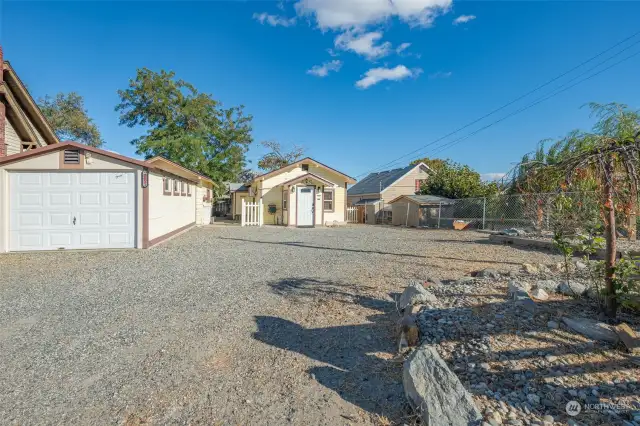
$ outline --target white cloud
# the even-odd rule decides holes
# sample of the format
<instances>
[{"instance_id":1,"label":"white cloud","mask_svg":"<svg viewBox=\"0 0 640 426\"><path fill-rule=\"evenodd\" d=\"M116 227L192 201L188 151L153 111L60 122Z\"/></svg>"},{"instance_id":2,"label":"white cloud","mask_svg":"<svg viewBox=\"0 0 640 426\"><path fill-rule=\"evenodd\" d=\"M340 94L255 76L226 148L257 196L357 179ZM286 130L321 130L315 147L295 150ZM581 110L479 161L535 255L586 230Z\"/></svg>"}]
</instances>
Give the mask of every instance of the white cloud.
<instances>
[{"instance_id":1,"label":"white cloud","mask_svg":"<svg viewBox=\"0 0 640 426\"><path fill-rule=\"evenodd\" d=\"M339 60L331 60L333 61L326 62L321 65L317 65L308 70L307 73L319 77L325 77L332 71L336 72L340 70L342 66L342 62Z\"/></svg>"},{"instance_id":2,"label":"white cloud","mask_svg":"<svg viewBox=\"0 0 640 426\"><path fill-rule=\"evenodd\" d=\"M476 16L474 15L462 15L458 17L453 21L453 25L457 25L466 23L476 19Z\"/></svg>"},{"instance_id":3,"label":"white cloud","mask_svg":"<svg viewBox=\"0 0 640 426\"><path fill-rule=\"evenodd\" d=\"M363 28L368 25L380 22L392 17L397 17L411 25L427 27L431 25L436 17L448 12L453 0L319 0L299 0L295 6L298 14L302 16L310 16L314 18L321 29L344 29Z\"/></svg>"},{"instance_id":4,"label":"white cloud","mask_svg":"<svg viewBox=\"0 0 640 426\"><path fill-rule=\"evenodd\" d=\"M381 44L376 43L382 38L383 34L380 32L357 33L353 31L347 31L337 36L334 43L336 48L348 51L352 51L369 59L372 60L386 56L391 52L391 43L385 42Z\"/></svg>"},{"instance_id":5,"label":"white cloud","mask_svg":"<svg viewBox=\"0 0 640 426\"><path fill-rule=\"evenodd\" d=\"M259 14L255 12L252 17L264 25L265 23L271 26L280 26L289 27L295 25L296 21L296 17L288 18L282 16L274 15L269 14L265 12Z\"/></svg>"},{"instance_id":6,"label":"white cloud","mask_svg":"<svg viewBox=\"0 0 640 426\"><path fill-rule=\"evenodd\" d=\"M325 50L327 51L327 53L332 57L336 57L340 54L333 49L329 48Z\"/></svg>"},{"instance_id":7,"label":"white cloud","mask_svg":"<svg viewBox=\"0 0 640 426\"><path fill-rule=\"evenodd\" d=\"M400 54L401 53L405 50L411 46L411 43L406 42L401 44L396 48L396 53Z\"/></svg>"},{"instance_id":8,"label":"white cloud","mask_svg":"<svg viewBox=\"0 0 640 426\"><path fill-rule=\"evenodd\" d=\"M429 79L445 79L451 77L452 73L451 71L446 72L440 71L438 71L438 72L430 74L429 77Z\"/></svg>"},{"instance_id":9,"label":"white cloud","mask_svg":"<svg viewBox=\"0 0 640 426\"><path fill-rule=\"evenodd\" d=\"M365 89L378 83L385 80L397 81L412 77L416 77L423 71L419 69L410 70L405 65L399 65L394 68L386 68L382 67L378 68L374 68L367 71L362 79L358 80L355 85L361 89Z\"/></svg>"},{"instance_id":10,"label":"white cloud","mask_svg":"<svg viewBox=\"0 0 640 426\"><path fill-rule=\"evenodd\" d=\"M501 179L505 176L506 176L506 173L496 172L492 173L484 173L480 175L482 180L485 181L495 181Z\"/></svg>"}]
</instances>

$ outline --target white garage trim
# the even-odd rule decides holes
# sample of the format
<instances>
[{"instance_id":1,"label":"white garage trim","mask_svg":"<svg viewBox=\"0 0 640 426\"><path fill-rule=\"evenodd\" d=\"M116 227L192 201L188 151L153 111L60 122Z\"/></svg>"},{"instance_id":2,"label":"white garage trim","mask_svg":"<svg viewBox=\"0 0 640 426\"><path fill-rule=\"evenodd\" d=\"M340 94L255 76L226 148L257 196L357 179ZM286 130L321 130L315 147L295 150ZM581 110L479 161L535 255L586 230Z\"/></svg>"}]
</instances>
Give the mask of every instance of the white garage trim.
<instances>
[{"instance_id":1,"label":"white garage trim","mask_svg":"<svg viewBox=\"0 0 640 426\"><path fill-rule=\"evenodd\" d=\"M132 248L136 247L136 189L136 174L132 171L111 171L107 172L81 171L30 172L9 172L10 201L9 206L9 251L18 251L69 249Z\"/></svg>"}]
</instances>

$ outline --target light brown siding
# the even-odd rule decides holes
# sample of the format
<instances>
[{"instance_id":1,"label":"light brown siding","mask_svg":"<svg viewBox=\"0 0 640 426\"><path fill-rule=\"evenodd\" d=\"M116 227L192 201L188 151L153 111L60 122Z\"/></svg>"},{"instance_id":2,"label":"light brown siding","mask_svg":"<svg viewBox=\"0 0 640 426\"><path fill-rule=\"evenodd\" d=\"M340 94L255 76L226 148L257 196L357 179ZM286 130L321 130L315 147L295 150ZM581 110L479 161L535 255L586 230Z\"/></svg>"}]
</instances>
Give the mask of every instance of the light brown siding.
<instances>
[{"instance_id":1,"label":"light brown siding","mask_svg":"<svg viewBox=\"0 0 640 426\"><path fill-rule=\"evenodd\" d=\"M386 203L402 195L415 195L415 180L420 179L428 179L428 173L423 168L417 167L410 171L407 175L393 183L393 184L385 189L382 193L382 198Z\"/></svg>"},{"instance_id":2,"label":"light brown siding","mask_svg":"<svg viewBox=\"0 0 640 426\"><path fill-rule=\"evenodd\" d=\"M395 202L391 204L392 208L392 224L396 225L414 227L418 227L418 216L419 206L415 204L402 199L402 200Z\"/></svg>"}]
</instances>

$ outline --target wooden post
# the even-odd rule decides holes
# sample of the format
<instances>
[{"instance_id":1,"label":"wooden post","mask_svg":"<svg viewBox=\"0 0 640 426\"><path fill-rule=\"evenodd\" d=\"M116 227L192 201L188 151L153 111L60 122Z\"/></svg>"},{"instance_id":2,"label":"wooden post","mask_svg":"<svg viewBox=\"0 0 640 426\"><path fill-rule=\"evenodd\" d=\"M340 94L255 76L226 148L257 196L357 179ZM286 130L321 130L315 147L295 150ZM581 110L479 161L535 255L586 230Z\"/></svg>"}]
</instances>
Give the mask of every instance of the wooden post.
<instances>
[{"instance_id":1,"label":"wooden post","mask_svg":"<svg viewBox=\"0 0 640 426\"><path fill-rule=\"evenodd\" d=\"M606 161L604 173L605 225L604 233L606 238L605 257L605 314L613 319L617 313L617 302L614 283L615 275L615 267L617 254L616 245L616 225L614 199L614 190L613 185L614 173L613 160L609 157Z\"/></svg>"}]
</instances>

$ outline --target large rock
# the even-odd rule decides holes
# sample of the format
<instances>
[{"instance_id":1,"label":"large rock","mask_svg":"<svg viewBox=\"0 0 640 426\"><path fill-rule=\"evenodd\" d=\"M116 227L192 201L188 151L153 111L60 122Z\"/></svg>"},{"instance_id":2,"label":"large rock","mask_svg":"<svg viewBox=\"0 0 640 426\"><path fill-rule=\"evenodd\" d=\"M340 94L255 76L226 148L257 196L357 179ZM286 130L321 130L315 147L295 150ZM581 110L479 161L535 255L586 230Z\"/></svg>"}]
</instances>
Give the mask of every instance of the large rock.
<instances>
[{"instance_id":1,"label":"large rock","mask_svg":"<svg viewBox=\"0 0 640 426\"><path fill-rule=\"evenodd\" d=\"M500 273L495 269L491 268L488 268L481 270L476 273L476 277L482 278L499 279L500 277Z\"/></svg>"},{"instance_id":2,"label":"large rock","mask_svg":"<svg viewBox=\"0 0 640 426\"><path fill-rule=\"evenodd\" d=\"M419 304L424 304L432 306L437 303L437 298L433 294L426 290L421 282L417 281L411 281L400 297L398 304L398 308L402 313L407 307Z\"/></svg>"},{"instance_id":3,"label":"large rock","mask_svg":"<svg viewBox=\"0 0 640 426\"><path fill-rule=\"evenodd\" d=\"M481 413L474 403L471 395L466 390L456 375L452 372L433 346L423 345L413 352L404 364L403 381L406 396L421 418L426 426L467 426L481 420Z\"/></svg>"},{"instance_id":4,"label":"large rock","mask_svg":"<svg viewBox=\"0 0 640 426\"><path fill-rule=\"evenodd\" d=\"M578 282L574 281L564 281L560 283L557 291L562 294L569 296L580 296L584 294L587 290L586 286Z\"/></svg>"},{"instance_id":5,"label":"large rock","mask_svg":"<svg viewBox=\"0 0 640 426\"><path fill-rule=\"evenodd\" d=\"M553 280L540 280L536 281L535 287L541 289L545 290L547 292L557 292L558 287L559 283Z\"/></svg>"},{"instance_id":6,"label":"large rock","mask_svg":"<svg viewBox=\"0 0 640 426\"><path fill-rule=\"evenodd\" d=\"M585 336L595 340L599 340L615 344L619 341L618 335L614 329L607 324L587 319L573 319L565 316L562 320L569 328Z\"/></svg>"},{"instance_id":7,"label":"large rock","mask_svg":"<svg viewBox=\"0 0 640 426\"><path fill-rule=\"evenodd\" d=\"M536 288L531 292L531 296L536 299L546 301L544 300L548 300L549 297L546 291L540 288Z\"/></svg>"},{"instance_id":8,"label":"large rock","mask_svg":"<svg viewBox=\"0 0 640 426\"><path fill-rule=\"evenodd\" d=\"M512 280L508 282L508 287L507 291L508 293L508 297L516 300L520 300L525 298L529 298L528 294L529 286L527 283L519 282L521 281Z\"/></svg>"}]
</instances>

